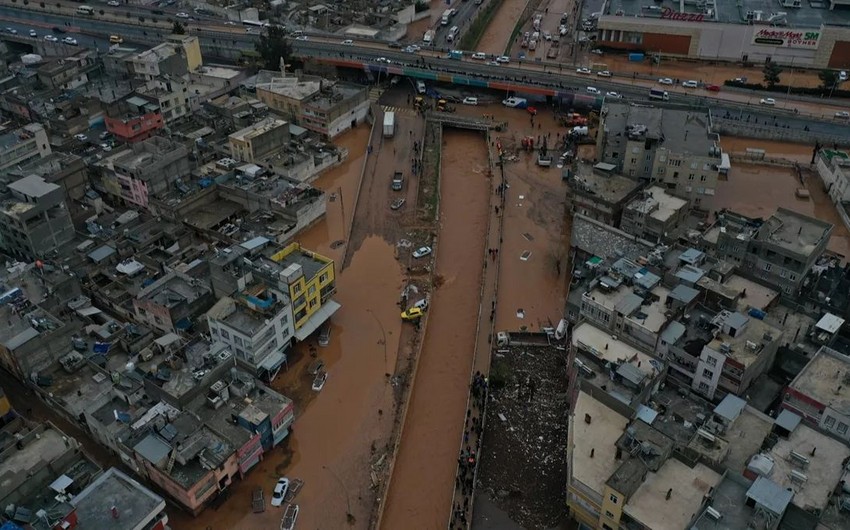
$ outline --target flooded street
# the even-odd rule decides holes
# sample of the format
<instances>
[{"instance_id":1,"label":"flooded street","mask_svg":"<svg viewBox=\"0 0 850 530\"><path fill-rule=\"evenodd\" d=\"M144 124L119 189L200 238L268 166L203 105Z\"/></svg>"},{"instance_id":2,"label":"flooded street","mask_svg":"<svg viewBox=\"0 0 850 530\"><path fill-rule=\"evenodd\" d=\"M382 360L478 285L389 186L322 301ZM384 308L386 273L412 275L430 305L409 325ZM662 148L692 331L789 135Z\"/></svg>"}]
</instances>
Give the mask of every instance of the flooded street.
<instances>
[{"instance_id":1,"label":"flooded street","mask_svg":"<svg viewBox=\"0 0 850 530\"><path fill-rule=\"evenodd\" d=\"M725 152L736 154L745 154L747 149L761 149L765 151L765 158L780 158L797 162L801 164L808 165L811 161L814 145L745 138L721 136L720 145Z\"/></svg>"},{"instance_id":2,"label":"flooded street","mask_svg":"<svg viewBox=\"0 0 850 530\"><path fill-rule=\"evenodd\" d=\"M297 415L289 441L272 452L242 480L234 482L230 499L218 510L209 508L194 520L172 509L170 513L174 528L205 530L277 528L283 511L268 505L262 514L252 514L249 505L251 490L262 486L268 495L279 475L306 481L296 501L301 509L297 525L303 528L340 528L349 526L348 514L352 514L355 528L367 528L373 501L369 473L373 445L379 451L387 444L392 426L393 392L385 375L394 365L398 344L400 323L395 302L402 278L392 247L377 236L366 239L345 270L339 271L344 247L331 248L331 242L344 238L344 228L350 225L354 211L354 199L369 135L368 126L364 125L337 140L351 153L345 163L321 176L313 185L338 196L328 207L326 217L298 238L303 245L333 258L337 267L337 300L343 307L333 316L330 346L317 350L329 373L328 383L318 395L310 389L311 377L304 372L311 359L303 342L290 357L289 369L278 377L273 386L297 402Z\"/></svg>"},{"instance_id":3,"label":"flooded street","mask_svg":"<svg viewBox=\"0 0 850 530\"><path fill-rule=\"evenodd\" d=\"M515 26L526 5L528 0L502 0L501 4L496 12L487 28L483 33L476 50L490 54L501 55L504 53Z\"/></svg>"},{"instance_id":4,"label":"flooded street","mask_svg":"<svg viewBox=\"0 0 850 530\"><path fill-rule=\"evenodd\" d=\"M450 505L459 442L466 403L479 305L478 298L481 278L490 184L486 175L487 151L480 133L444 129L443 141L439 238L436 249L436 272L439 286L432 296L427 329L420 356L415 382L381 527L389 529L414 528L436 528L444 526Z\"/></svg>"}]
</instances>

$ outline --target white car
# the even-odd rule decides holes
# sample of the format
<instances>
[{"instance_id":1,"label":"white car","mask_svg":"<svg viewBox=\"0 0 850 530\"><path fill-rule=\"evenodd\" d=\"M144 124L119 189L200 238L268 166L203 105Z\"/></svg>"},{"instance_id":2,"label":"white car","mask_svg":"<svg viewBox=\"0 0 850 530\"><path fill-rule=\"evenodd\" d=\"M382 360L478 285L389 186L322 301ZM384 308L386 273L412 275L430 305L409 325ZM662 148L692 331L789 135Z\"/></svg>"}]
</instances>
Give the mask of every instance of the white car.
<instances>
[{"instance_id":1,"label":"white car","mask_svg":"<svg viewBox=\"0 0 850 530\"><path fill-rule=\"evenodd\" d=\"M10 34L15 35L18 33L16 29L10 27L6 27L6 32Z\"/></svg>"},{"instance_id":2,"label":"white car","mask_svg":"<svg viewBox=\"0 0 850 530\"><path fill-rule=\"evenodd\" d=\"M176 15L177 18L186 19L190 18L190 16L188 13L182 12L178 12Z\"/></svg>"},{"instance_id":3,"label":"white car","mask_svg":"<svg viewBox=\"0 0 850 530\"><path fill-rule=\"evenodd\" d=\"M106 143L103 143L99 145L104 152L109 152L112 150L112 146L110 144Z\"/></svg>"},{"instance_id":4,"label":"white car","mask_svg":"<svg viewBox=\"0 0 850 530\"><path fill-rule=\"evenodd\" d=\"M69 45L77 46L78 42L75 38L71 37L66 37L62 39L62 43Z\"/></svg>"},{"instance_id":5,"label":"white car","mask_svg":"<svg viewBox=\"0 0 850 530\"><path fill-rule=\"evenodd\" d=\"M607 70L597 71L597 76L602 77L612 77L612 73L609 71Z\"/></svg>"},{"instance_id":6,"label":"white car","mask_svg":"<svg viewBox=\"0 0 850 530\"><path fill-rule=\"evenodd\" d=\"M301 35L303 36L299 36L294 40L299 41L307 41L308 39L309 38L305 35Z\"/></svg>"},{"instance_id":7,"label":"white car","mask_svg":"<svg viewBox=\"0 0 850 530\"><path fill-rule=\"evenodd\" d=\"M34 38L37 37L37 33L36 30L32 29L30 30L29 31L29 36Z\"/></svg>"},{"instance_id":8,"label":"white car","mask_svg":"<svg viewBox=\"0 0 850 530\"><path fill-rule=\"evenodd\" d=\"M425 257L432 253L432 248L428 246L424 246L415 250L412 254L413 257L417 259Z\"/></svg>"},{"instance_id":9,"label":"white car","mask_svg":"<svg viewBox=\"0 0 850 530\"><path fill-rule=\"evenodd\" d=\"M659 80L658 78L658 83L662 85L673 85L674 83L672 79L670 78L660 78Z\"/></svg>"},{"instance_id":10,"label":"white car","mask_svg":"<svg viewBox=\"0 0 850 530\"><path fill-rule=\"evenodd\" d=\"M761 105L771 106L775 106L776 102L777 101L773 98L763 98L759 100Z\"/></svg>"},{"instance_id":11,"label":"white car","mask_svg":"<svg viewBox=\"0 0 850 530\"><path fill-rule=\"evenodd\" d=\"M277 507L281 506L284 500L288 490L289 484L289 478L281 477L276 484L274 489L272 498L271 505Z\"/></svg>"},{"instance_id":12,"label":"white car","mask_svg":"<svg viewBox=\"0 0 850 530\"><path fill-rule=\"evenodd\" d=\"M355 45L354 44L353 40L349 39L347 39L341 42L342 45L351 46Z\"/></svg>"},{"instance_id":13,"label":"white car","mask_svg":"<svg viewBox=\"0 0 850 530\"><path fill-rule=\"evenodd\" d=\"M618 93L613 91L610 91L606 93L606 97L608 97L614 99L622 99L623 97L622 95Z\"/></svg>"},{"instance_id":14,"label":"white car","mask_svg":"<svg viewBox=\"0 0 850 530\"><path fill-rule=\"evenodd\" d=\"M462 101L462 103L466 105L470 105L474 106L478 105L478 98L476 97L465 97Z\"/></svg>"},{"instance_id":15,"label":"white car","mask_svg":"<svg viewBox=\"0 0 850 530\"><path fill-rule=\"evenodd\" d=\"M497 63L503 64L507 64L510 63L510 59L508 56L502 55L504 56L500 56L495 59Z\"/></svg>"},{"instance_id":16,"label":"white car","mask_svg":"<svg viewBox=\"0 0 850 530\"><path fill-rule=\"evenodd\" d=\"M46 35L44 38L45 41L54 42L58 42L59 40L58 38L52 35Z\"/></svg>"},{"instance_id":17,"label":"white car","mask_svg":"<svg viewBox=\"0 0 850 530\"><path fill-rule=\"evenodd\" d=\"M494 60L487 62L486 64L490 66L500 66L500 63Z\"/></svg>"},{"instance_id":18,"label":"white car","mask_svg":"<svg viewBox=\"0 0 850 530\"><path fill-rule=\"evenodd\" d=\"M846 111L840 111L835 113L835 118L842 119L850 119L850 112Z\"/></svg>"},{"instance_id":19,"label":"white car","mask_svg":"<svg viewBox=\"0 0 850 530\"><path fill-rule=\"evenodd\" d=\"M586 92L590 94L599 94L601 93L600 90L594 87L589 86L587 87L586 88Z\"/></svg>"},{"instance_id":20,"label":"white car","mask_svg":"<svg viewBox=\"0 0 850 530\"><path fill-rule=\"evenodd\" d=\"M596 49L591 50L591 53L598 55L603 55L604 51L598 48L594 48Z\"/></svg>"},{"instance_id":21,"label":"white car","mask_svg":"<svg viewBox=\"0 0 850 530\"><path fill-rule=\"evenodd\" d=\"M112 7L116 7L120 6L120 2L116 0L111 0L107 2L107 5Z\"/></svg>"},{"instance_id":22,"label":"white car","mask_svg":"<svg viewBox=\"0 0 850 530\"><path fill-rule=\"evenodd\" d=\"M697 88L698 86L698 82L694 80L690 80L683 82L682 85L685 88Z\"/></svg>"},{"instance_id":23,"label":"white car","mask_svg":"<svg viewBox=\"0 0 850 530\"><path fill-rule=\"evenodd\" d=\"M584 67L581 67L576 70L576 73L580 74L589 75L593 72L589 69L591 68Z\"/></svg>"},{"instance_id":24,"label":"white car","mask_svg":"<svg viewBox=\"0 0 850 530\"><path fill-rule=\"evenodd\" d=\"M482 60L486 59L486 54L482 52L476 52L471 55L471 59L478 60Z\"/></svg>"},{"instance_id":25,"label":"white car","mask_svg":"<svg viewBox=\"0 0 850 530\"><path fill-rule=\"evenodd\" d=\"M84 142L88 140L88 137L84 134L75 134L74 137L75 140L82 142Z\"/></svg>"},{"instance_id":26,"label":"white car","mask_svg":"<svg viewBox=\"0 0 850 530\"><path fill-rule=\"evenodd\" d=\"M386 63L388 64L392 62L388 59L384 57L378 57L376 60L376 62L381 63Z\"/></svg>"}]
</instances>

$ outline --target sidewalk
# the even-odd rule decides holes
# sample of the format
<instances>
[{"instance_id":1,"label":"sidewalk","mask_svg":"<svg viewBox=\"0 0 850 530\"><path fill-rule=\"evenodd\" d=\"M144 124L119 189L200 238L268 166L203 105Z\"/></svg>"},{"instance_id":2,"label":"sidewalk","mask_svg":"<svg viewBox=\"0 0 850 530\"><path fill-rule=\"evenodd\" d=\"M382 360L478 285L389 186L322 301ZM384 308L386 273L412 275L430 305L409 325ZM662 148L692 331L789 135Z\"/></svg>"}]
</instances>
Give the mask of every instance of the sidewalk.
<instances>
[{"instance_id":1,"label":"sidewalk","mask_svg":"<svg viewBox=\"0 0 850 530\"><path fill-rule=\"evenodd\" d=\"M484 270L481 287L478 325L473 362L470 380L470 392L464 428L464 433L458 457L458 467L452 501L452 513L449 518L448 528L453 529L467 529L471 524L475 482L478 465L478 458L483 436L483 427L486 417L487 379L489 372L492 348L492 343L495 339L493 328L497 303L499 274L501 257L498 250L502 239L502 217L504 205L503 180L501 170L497 167L493 167L493 173L490 178L490 210L484 259Z\"/></svg>"}]
</instances>

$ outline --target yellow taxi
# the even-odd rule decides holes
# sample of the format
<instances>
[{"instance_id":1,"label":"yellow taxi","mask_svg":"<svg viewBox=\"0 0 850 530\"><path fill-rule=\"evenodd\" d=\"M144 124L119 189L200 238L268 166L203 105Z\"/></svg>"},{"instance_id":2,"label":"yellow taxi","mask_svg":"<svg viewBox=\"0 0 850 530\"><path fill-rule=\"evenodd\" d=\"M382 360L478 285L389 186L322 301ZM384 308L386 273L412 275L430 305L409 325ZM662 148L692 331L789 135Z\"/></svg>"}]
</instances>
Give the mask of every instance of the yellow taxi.
<instances>
[{"instance_id":1,"label":"yellow taxi","mask_svg":"<svg viewBox=\"0 0 850 530\"><path fill-rule=\"evenodd\" d=\"M421 318L424 313L423 309L415 306L408 309L401 313L402 320L408 321L412 321Z\"/></svg>"}]
</instances>

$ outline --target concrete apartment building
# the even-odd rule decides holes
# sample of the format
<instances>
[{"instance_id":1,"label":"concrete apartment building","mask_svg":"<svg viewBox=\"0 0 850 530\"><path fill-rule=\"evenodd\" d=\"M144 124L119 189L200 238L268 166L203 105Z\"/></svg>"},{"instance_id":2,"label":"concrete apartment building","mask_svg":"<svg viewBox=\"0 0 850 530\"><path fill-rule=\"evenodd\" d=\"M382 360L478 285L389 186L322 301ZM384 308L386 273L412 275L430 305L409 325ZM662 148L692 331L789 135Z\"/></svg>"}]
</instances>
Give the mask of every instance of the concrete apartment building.
<instances>
[{"instance_id":1,"label":"concrete apartment building","mask_svg":"<svg viewBox=\"0 0 850 530\"><path fill-rule=\"evenodd\" d=\"M612 226L619 226L623 207L638 192L640 185L637 181L615 173L615 167L611 164L599 163L592 167L586 164L579 164L576 172L570 180L571 190L572 211Z\"/></svg>"},{"instance_id":2,"label":"concrete apartment building","mask_svg":"<svg viewBox=\"0 0 850 530\"><path fill-rule=\"evenodd\" d=\"M0 135L0 174L4 173L9 169L26 163L36 158L44 158L52 153L47 133L42 125L38 123L32 123L14 131L6 131Z\"/></svg>"},{"instance_id":3,"label":"concrete apartment building","mask_svg":"<svg viewBox=\"0 0 850 530\"><path fill-rule=\"evenodd\" d=\"M137 93L133 93L128 96L107 106L105 110L104 122L108 131L121 141L129 143L140 142L155 135L156 131L164 127L164 121L158 99Z\"/></svg>"},{"instance_id":4,"label":"concrete apartment building","mask_svg":"<svg viewBox=\"0 0 850 530\"><path fill-rule=\"evenodd\" d=\"M65 202L64 190L59 185L47 182L41 176L31 175L8 184L6 193L0 195L0 247L10 254L31 261L47 257L51 252L72 240L74 236L74 227Z\"/></svg>"},{"instance_id":5,"label":"concrete apartment building","mask_svg":"<svg viewBox=\"0 0 850 530\"><path fill-rule=\"evenodd\" d=\"M736 264L745 272L759 280L777 288L788 297L797 294L807 273L825 250L834 227L829 223L784 208L780 208L766 220L748 218L730 211L723 211L718 214L716 222L706 230L701 239L701 247L720 258Z\"/></svg>"},{"instance_id":6,"label":"concrete apartment building","mask_svg":"<svg viewBox=\"0 0 850 530\"><path fill-rule=\"evenodd\" d=\"M244 162L261 162L263 158L275 153L288 144L290 138L289 125L286 121L269 117L241 130L229 135L228 140L232 158Z\"/></svg>"},{"instance_id":7,"label":"concrete apartment building","mask_svg":"<svg viewBox=\"0 0 850 530\"><path fill-rule=\"evenodd\" d=\"M262 70L257 75L255 86L257 99L264 103L274 112L289 121L298 124L304 109L304 104L316 95L320 93L323 87L323 82L322 78L300 77L282 74L281 72Z\"/></svg>"},{"instance_id":8,"label":"concrete apartment building","mask_svg":"<svg viewBox=\"0 0 850 530\"><path fill-rule=\"evenodd\" d=\"M816 168L830 198L839 210L844 212L845 219L847 215L844 204L850 202L850 155L843 151L823 149L818 153L816 160Z\"/></svg>"},{"instance_id":9,"label":"concrete apartment building","mask_svg":"<svg viewBox=\"0 0 850 530\"><path fill-rule=\"evenodd\" d=\"M188 176L191 170L188 151L182 144L160 136L155 136L129 146L125 149L108 156L97 164L101 171L101 184L104 190L115 198L127 204L148 209L151 199L170 192L177 181Z\"/></svg>"},{"instance_id":10,"label":"concrete apartment building","mask_svg":"<svg viewBox=\"0 0 850 530\"><path fill-rule=\"evenodd\" d=\"M73 201L82 201L88 184L88 169L83 158L73 154L61 152L54 152L42 158L34 158L24 165L14 169L10 168L8 174L13 178L22 178L31 175L38 175L48 182L56 184L62 187L65 195L66 204L69 208L74 209Z\"/></svg>"},{"instance_id":11,"label":"concrete apartment building","mask_svg":"<svg viewBox=\"0 0 850 530\"><path fill-rule=\"evenodd\" d=\"M785 389L781 407L798 415L808 424L819 428L850 444L850 358L823 345Z\"/></svg>"},{"instance_id":12,"label":"concrete apartment building","mask_svg":"<svg viewBox=\"0 0 850 530\"><path fill-rule=\"evenodd\" d=\"M308 99L302 106L302 111L297 125L326 136L331 139L363 122L366 118L369 110L369 101L368 88L364 86L338 82L323 82L322 90Z\"/></svg>"},{"instance_id":13,"label":"concrete apartment building","mask_svg":"<svg viewBox=\"0 0 850 530\"><path fill-rule=\"evenodd\" d=\"M127 59L129 73L135 77L146 80L152 80L162 75L181 76L193 71L204 65L198 37L187 35L169 35L164 42L148 50L135 54Z\"/></svg>"},{"instance_id":14,"label":"concrete apartment building","mask_svg":"<svg viewBox=\"0 0 850 530\"><path fill-rule=\"evenodd\" d=\"M142 324L166 333L171 333L191 328L195 320L212 306L215 300L212 290L206 282L176 271L171 271L151 284L143 288L133 300L133 306L135 319Z\"/></svg>"},{"instance_id":15,"label":"concrete apartment building","mask_svg":"<svg viewBox=\"0 0 850 530\"><path fill-rule=\"evenodd\" d=\"M180 77L168 75L164 75L148 81L145 85L137 88L137 92L155 100L166 124L173 124L190 115L189 94L189 83Z\"/></svg>"},{"instance_id":16,"label":"concrete apartment building","mask_svg":"<svg viewBox=\"0 0 850 530\"><path fill-rule=\"evenodd\" d=\"M718 135L710 131L708 115L696 112L612 103L606 105L601 113L597 149L602 162L613 164L623 175L657 184L674 195L687 199L695 206L699 207L703 197L714 195L722 159Z\"/></svg>"},{"instance_id":17,"label":"concrete apartment building","mask_svg":"<svg viewBox=\"0 0 850 530\"><path fill-rule=\"evenodd\" d=\"M259 377L266 380L272 380L280 368L286 361L289 348L294 339L294 331L292 307L288 294L267 286L263 283L246 286L243 291L231 297L223 297L206 313L211 339L228 345L235 352L237 360Z\"/></svg>"},{"instance_id":18,"label":"concrete apartment building","mask_svg":"<svg viewBox=\"0 0 850 530\"><path fill-rule=\"evenodd\" d=\"M689 201L669 194L661 186L652 186L641 191L624 207L620 224L620 229L642 239L661 243L670 241L675 236L677 229L687 218Z\"/></svg>"}]
</instances>

